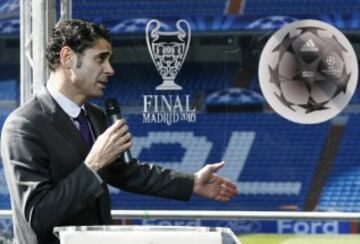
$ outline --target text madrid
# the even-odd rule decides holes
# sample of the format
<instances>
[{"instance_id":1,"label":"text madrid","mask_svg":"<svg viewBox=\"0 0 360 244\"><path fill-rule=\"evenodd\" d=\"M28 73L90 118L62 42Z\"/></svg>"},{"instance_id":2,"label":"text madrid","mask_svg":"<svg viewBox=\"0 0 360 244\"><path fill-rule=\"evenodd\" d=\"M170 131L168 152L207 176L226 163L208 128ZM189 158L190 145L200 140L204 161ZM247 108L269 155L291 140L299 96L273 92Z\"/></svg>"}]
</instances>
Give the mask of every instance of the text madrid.
<instances>
[{"instance_id":1,"label":"text madrid","mask_svg":"<svg viewBox=\"0 0 360 244\"><path fill-rule=\"evenodd\" d=\"M143 95L143 123L164 123L168 125L181 121L190 122L196 122L196 109L190 107L190 95L183 95L185 96L177 95Z\"/></svg>"}]
</instances>

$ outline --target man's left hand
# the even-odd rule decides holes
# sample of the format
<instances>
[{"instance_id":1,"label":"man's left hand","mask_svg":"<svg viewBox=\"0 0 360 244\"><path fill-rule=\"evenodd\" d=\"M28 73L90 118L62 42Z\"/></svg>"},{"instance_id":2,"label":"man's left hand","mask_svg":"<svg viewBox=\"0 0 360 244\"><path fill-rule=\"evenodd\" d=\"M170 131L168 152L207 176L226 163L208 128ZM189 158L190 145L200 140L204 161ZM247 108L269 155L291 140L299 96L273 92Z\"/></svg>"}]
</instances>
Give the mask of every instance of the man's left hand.
<instances>
[{"instance_id":1,"label":"man's left hand","mask_svg":"<svg viewBox=\"0 0 360 244\"><path fill-rule=\"evenodd\" d=\"M224 178L217 175L216 176L216 172L224 166L224 161L213 164L209 164L205 166L197 172L195 174L194 193L200 196L224 202L229 201L233 197L238 194L236 187L234 183Z\"/></svg>"}]
</instances>

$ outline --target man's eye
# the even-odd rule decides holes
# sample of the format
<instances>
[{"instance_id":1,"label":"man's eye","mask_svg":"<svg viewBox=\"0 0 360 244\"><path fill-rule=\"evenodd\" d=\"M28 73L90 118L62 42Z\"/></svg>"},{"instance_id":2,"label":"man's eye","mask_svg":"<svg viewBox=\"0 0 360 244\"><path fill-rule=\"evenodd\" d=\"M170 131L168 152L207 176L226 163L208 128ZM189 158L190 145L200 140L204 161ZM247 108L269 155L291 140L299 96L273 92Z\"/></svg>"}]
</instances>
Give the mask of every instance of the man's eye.
<instances>
[{"instance_id":1,"label":"man's eye","mask_svg":"<svg viewBox=\"0 0 360 244\"><path fill-rule=\"evenodd\" d=\"M97 60L99 63L103 63L105 59L106 58L100 57L98 57Z\"/></svg>"}]
</instances>

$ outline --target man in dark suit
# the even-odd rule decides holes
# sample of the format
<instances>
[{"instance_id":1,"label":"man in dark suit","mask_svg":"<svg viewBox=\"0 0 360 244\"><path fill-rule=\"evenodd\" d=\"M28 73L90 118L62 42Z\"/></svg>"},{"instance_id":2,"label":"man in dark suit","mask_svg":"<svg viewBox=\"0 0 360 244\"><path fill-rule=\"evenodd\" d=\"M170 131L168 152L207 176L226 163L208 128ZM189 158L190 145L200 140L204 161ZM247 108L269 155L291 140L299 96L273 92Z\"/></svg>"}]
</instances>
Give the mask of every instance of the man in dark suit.
<instances>
[{"instance_id":1,"label":"man in dark suit","mask_svg":"<svg viewBox=\"0 0 360 244\"><path fill-rule=\"evenodd\" d=\"M109 77L115 73L110 63L112 51L108 30L103 26L79 20L61 22L54 29L46 52L51 72L46 87L28 103L15 110L6 120L2 133L1 150L7 182L10 190L15 238L15 243L26 244L45 243L43 244L60 243L52 233L54 226L77 225L102 225L111 224L109 190L108 192L107 183L127 191L182 200L187 200L194 193L200 196L222 201L227 201L236 194L236 188L233 183L214 174L225 164L219 163L205 166L193 175L185 174L153 165L140 163L136 158L129 163L123 162L118 155L131 147L131 136L124 120L119 120L107 129L105 115L99 108L86 102L89 98L102 96Z\"/></svg>"}]
</instances>

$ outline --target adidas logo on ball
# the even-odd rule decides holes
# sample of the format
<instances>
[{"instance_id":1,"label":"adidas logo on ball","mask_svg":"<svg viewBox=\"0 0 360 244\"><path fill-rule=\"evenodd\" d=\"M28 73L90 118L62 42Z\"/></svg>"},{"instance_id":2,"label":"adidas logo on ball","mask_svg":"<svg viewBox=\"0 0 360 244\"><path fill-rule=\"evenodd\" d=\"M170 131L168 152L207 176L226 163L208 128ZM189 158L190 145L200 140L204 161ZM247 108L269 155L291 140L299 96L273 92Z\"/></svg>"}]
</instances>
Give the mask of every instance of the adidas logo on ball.
<instances>
[{"instance_id":1,"label":"adidas logo on ball","mask_svg":"<svg viewBox=\"0 0 360 244\"><path fill-rule=\"evenodd\" d=\"M318 52L319 50L318 46L317 48L313 40L311 39L310 39L302 46L300 51L303 52Z\"/></svg>"}]
</instances>

